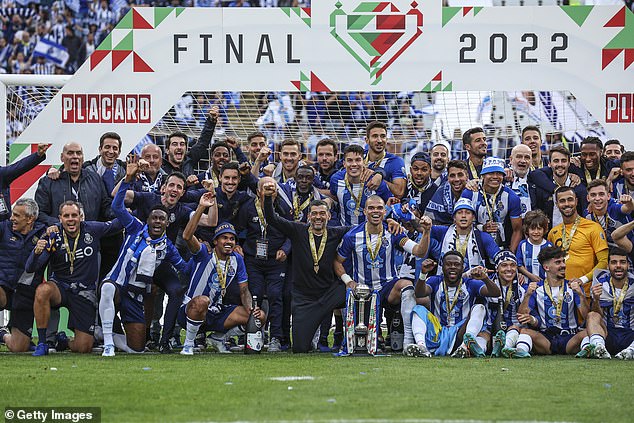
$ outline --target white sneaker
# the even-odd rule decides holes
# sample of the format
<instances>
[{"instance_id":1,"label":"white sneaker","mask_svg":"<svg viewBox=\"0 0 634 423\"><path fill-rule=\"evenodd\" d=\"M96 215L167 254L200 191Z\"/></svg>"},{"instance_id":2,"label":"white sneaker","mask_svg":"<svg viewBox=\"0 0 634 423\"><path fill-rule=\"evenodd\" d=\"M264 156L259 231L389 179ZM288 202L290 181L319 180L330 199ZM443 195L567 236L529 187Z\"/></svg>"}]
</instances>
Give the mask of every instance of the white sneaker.
<instances>
[{"instance_id":1,"label":"white sneaker","mask_svg":"<svg viewBox=\"0 0 634 423\"><path fill-rule=\"evenodd\" d=\"M194 355L194 346L184 345L181 351L180 352L181 355L186 355L190 356Z\"/></svg>"},{"instance_id":2,"label":"white sneaker","mask_svg":"<svg viewBox=\"0 0 634 423\"><path fill-rule=\"evenodd\" d=\"M104 345L103 351L102 354L103 357L114 357L115 355L115 346L113 345Z\"/></svg>"},{"instance_id":3,"label":"white sneaker","mask_svg":"<svg viewBox=\"0 0 634 423\"><path fill-rule=\"evenodd\" d=\"M226 347L225 343L224 342L224 338L220 339L214 338L212 335L208 336L206 340L207 344L207 346L211 348L211 350L220 353L230 353L230 352Z\"/></svg>"},{"instance_id":4,"label":"white sneaker","mask_svg":"<svg viewBox=\"0 0 634 423\"><path fill-rule=\"evenodd\" d=\"M630 347L629 347L616 354L616 356L615 357L622 360L634 360L634 348Z\"/></svg>"},{"instance_id":5,"label":"white sneaker","mask_svg":"<svg viewBox=\"0 0 634 423\"><path fill-rule=\"evenodd\" d=\"M594 358L603 359L609 359L613 358L611 356L604 345L597 345L594 350L593 356Z\"/></svg>"},{"instance_id":6,"label":"white sneaker","mask_svg":"<svg viewBox=\"0 0 634 423\"><path fill-rule=\"evenodd\" d=\"M432 356L425 345L421 344L408 344L403 350L403 354L410 357L423 357L428 358Z\"/></svg>"}]
</instances>

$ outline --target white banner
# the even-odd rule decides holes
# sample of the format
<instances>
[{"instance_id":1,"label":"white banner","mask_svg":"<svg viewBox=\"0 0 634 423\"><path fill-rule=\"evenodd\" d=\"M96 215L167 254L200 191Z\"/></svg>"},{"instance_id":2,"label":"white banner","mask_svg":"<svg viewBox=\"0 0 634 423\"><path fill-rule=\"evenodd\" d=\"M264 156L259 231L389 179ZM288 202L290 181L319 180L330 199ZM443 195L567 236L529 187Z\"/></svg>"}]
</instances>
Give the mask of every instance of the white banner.
<instances>
[{"instance_id":1,"label":"white banner","mask_svg":"<svg viewBox=\"0 0 634 423\"><path fill-rule=\"evenodd\" d=\"M274 91L278 90L345 91L388 91L569 90L582 102L613 138L618 138L631 150L634 146L631 135L634 124L634 13L621 6L504 7L441 7L441 0L376 2L352 0L319 0L312 9L286 8L142 8L131 10L66 85L20 136L17 143L53 142L49 163L57 163L64 142L81 141L87 158L96 155L100 134L114 130L124 138L123 152L131 149L187 90Z\"/></svg>"}]
</instances>

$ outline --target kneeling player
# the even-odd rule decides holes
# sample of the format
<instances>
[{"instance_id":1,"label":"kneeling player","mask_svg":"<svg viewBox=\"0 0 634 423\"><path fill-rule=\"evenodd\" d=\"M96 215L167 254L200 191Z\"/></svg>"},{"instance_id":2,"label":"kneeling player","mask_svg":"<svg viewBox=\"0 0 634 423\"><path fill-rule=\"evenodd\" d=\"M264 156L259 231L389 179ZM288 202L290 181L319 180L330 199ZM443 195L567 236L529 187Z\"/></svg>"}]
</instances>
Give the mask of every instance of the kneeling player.
<instances>
[{"instance_id":1,"label":"kneeling player","mask_svg":"<svg viewBox=\"0 0 634 423\"><path fill-rule=\"evenodd\" d=\"M479 336L483 328L486 310L483 304L475 304L479 296L483 303L483 297L499 297L500 289L487 276L486 269L480 266L473 268L470 272L470 278L463 278L464 258L458 251L449 251L443 256L442 267L442 276L433 276L425 280L419 280L416 286L416 294L418 298L430 296L430 309L420 305L414 307L412 315L412 329L416 343L407 345L404 351L405 355L430 357L432 353L439 356L446 355L462 358L470 353L475 356L483 357L487 342L485 338Z\"/></svg>"},{"instance_id":2,"label":"kneeling player","mask_svg":"<svg viewBox=\"0 0 634 423\"><path fill-rule=\"evenodd\" d=\"M586 331L579 329L578 315L585 319L589 310L583 289L577 282L565 280L565 271L566 267L565 258L566 254L560 247L546 247L539 252L538 259L545 271L546 277L540 286L535 282L530 283L524 300L521 305L518 312L518 321L522 324L528 326L521 329L515 352L509 350L509 354L517 358L530 357L531 350L538 354L546 355L551 354L576 354L580 349L582 340L586 335Z\"/></svg>"},{"instance_id":3,"label":"kneeling player","mask_svg":"<svg viewBox=\"0 0 634 423\"><path fill-rule=\"evenodd\" d=\"M252 297L248 289L246 268L242 257L233 251L235 246L237 234L232 224L225 222L217 227L214 236L214 249L210 252L205 244L201 244L194 234L205 208L215 206L214 194L210 192L201 197L199 205L184 231L183 237L194 256L190 264L191 272L191 280L189 288L178 314L179 325L186 328L186 339L181 354L186 355L193 355L194 341L200 327L204 324L205 329L223 333L240 325L245 325L254 306L254 317L264 320L264 314L252 301ZM228 287L235 279L239 285L242 306L223 304L223 298ZM228 352L224 344L224 339L216 339L212 337L211 342L218 352Z\"/></svg>"},{"instance_id":4,"label":"kneeling player","mask_svg":"<svg viewBox=\"0 0 634 423\"><path fill-rule=\"evenodd\" d=\"M616 354L617 358L627 360L634 359L634 331L631 325L634 315L634 279L628 273L628 262L627 253L619 248L613 248L610 252L608 262L609 272L599 277L598 283L592 286L592 311L588 314L586 322L589 344L576 356L580 357L611 358L610 354Z\"/></svg>"}]
</instances>

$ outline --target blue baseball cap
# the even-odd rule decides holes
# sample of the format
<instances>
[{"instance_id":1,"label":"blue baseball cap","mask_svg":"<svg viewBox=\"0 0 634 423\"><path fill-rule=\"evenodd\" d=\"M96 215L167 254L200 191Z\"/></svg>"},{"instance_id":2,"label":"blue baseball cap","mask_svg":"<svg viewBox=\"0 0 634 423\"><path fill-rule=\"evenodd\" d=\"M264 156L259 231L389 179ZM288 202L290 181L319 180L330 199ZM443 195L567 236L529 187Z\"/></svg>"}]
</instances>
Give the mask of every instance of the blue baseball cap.
<instances>
[{"instance_id":1,"label":"blue baseball cap","mask_svg":"<svg viewBox=\"0 0 634 423\"><path fill-rule=\"evenodd\" d=\"M214 235L214 239L223 234L229 233L232 234L237 237L237 234L234 227L231 223L225 222L226 223L221 223L216 229Z\"/></svg>"},{"instance_id":2,"label":"blue baseball cap","mask_svg":"<svg viewBox=\"0 0 634 423\"><path fill-rule=\"evenodd\" d=\"M431 165L431 160L430 155L424 152L417 152L417 153L413 155L411 159L410 164L412 164L417 161L423 161Z\"/></svg>"},{"instance_id":3,"label":"blue baseball cap","mask_svg":"<svg viewBox=\"0 0 634 423\"><path fill-rule=\"evenodd\" d=\"M476 212L473 206L471 201L467 198L461 198L454 204L453 214L455 214L458 210L465 209L469 210L475 214Z\"/></svg>"},{"instance_id":4,"label":"blue baseball cap","mask_svg":"<svg viewBox=\"0 0 634 423\"><path fill-rule=\"evenodd\" d=\"M504 159L493 157L489 157L484 159L483 165L482 169L480 173L481 175L496 172L505 173L505 163Z\"/></svg>"}]
</instances>

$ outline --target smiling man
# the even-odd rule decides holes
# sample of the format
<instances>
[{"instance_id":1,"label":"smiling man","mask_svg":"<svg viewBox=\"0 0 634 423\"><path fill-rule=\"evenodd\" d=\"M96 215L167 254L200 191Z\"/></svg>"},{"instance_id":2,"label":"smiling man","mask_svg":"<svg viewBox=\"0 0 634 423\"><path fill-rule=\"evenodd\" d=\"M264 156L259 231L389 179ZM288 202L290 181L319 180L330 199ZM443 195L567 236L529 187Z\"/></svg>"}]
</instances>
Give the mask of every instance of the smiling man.
<instances>
[{"instance_id":1,"label":"smiling man","mask_svg":"<svg viewBox=\"0 0 634 423\"><path fill-rule=\"evenodd\" d=\"M581 168L583 176L582 180L585 185L589 184L593 180L600 178L605 178L609 175L612 168L616 166L615 162L606 160L603 156L603 145L600 139L596 137L586 137L581 143Z\"/></svg>"},{"instance_id":2,"label":"smiling man","mask_svg":"<svg viewBox=\"0 0 634 423\"><path fill-rule=\"evenodd\" d=\"M432 162L430 156L426 153L419 152L412 156L407 185L406 193L406 197L416 201L418 211L424 213L429 202L438 188L431 176L432 172Z\"/></svg>"},{"instance_id":3,"label":"smiling man","mask_svg":"<svg viewBox=\"0 0 634 423\"><path fill-rule=\"evenodd\" d=\"M468 152L468 157L467 161L468 167L468 176L469 180L478 179L480 178L480 172L482 169L484 160L487 154L488 148L488 143L483 128L479 127L475 127L464 132L462 140L464 149Z\"/></svg>"},{"instance_id":4,"label":"smiling man","mask_svg":"<svg viewBox=\"0 0 634 423\"><path fill-rule=\"evenodd\" d=\"M83 168L84 159L83 150L80 144L75 141L64 145L60 158L64 169L56 180L46 177L40 179L35 196L36 201L39 207L39 215L38 220L50 227L59 222L57 211L60 205L65 201L71 200L82 202L83 206L84 219L90 221L105 220L112 217L111 204L111 197L106 191L102 178L92 170Z\"/></svg>"},{"instance_id":5,"label":"smiling man","mask_svg":"<svg viewBox=\"0 0 634 423\"><path fill-rule=\"evenodd\" d=\"M378 121L374 121L369 123L366 129L366 135L365 139L368 149L364 161L368 169L376 170L380 169L384 172L385 181L389 189L395 197L400 198L404 195L406 188L407 177L405 173L405 167L403 159L386 151L387 139L387 126L383 123Z\"/></svg>"},{"instance_id":6,"label":"smiling man","mask_svg":"<svg viewBox=\"0 0 634 423\"><path fill-rule=\"evenodd\" d=\"M481 188L476 193L466 188L461 197L471 200L476 212L476 224L479 229L490 234L499 246L509 248L514 253L522 238L522 230L521 203L519 197L509 188L502 184L505 173L504 168L504 160L493 157L489 157L484 160L481 172L482 183Z\"/></svg>"},{"instance_id":7,"label":"smiling man","mask_svg":"<svg viewBox=\"0 0 634 423\"><path fill-rule=\"evenodd\" d=\"M533 183L529 183L528 179L528 175L531 169L531 150L527 145L521 144L514 147L511 152L510 161L510 167L512 171L512 181L505 183L520 198L521 216L523 219L527 212L533 210L536 199L536 189Z\"/></svg>"},{"instance_id":8,"label":"smiling man","mask_svg":"<svg viewBox=\"0 0 634 423\"><path fill-rule=\"evenodd\" d=\"M590 293L590 287L588 282L592 280L594 269L604 269L607 265L608 247L605 234L602 227L597 223L579 216L577 212L577 198L572 188L563 186L555 190L555 200L564 222L552 228L548 235L548 239L554 246L559 247L563 250L566 262L565 271L565 278L584 286L585 292Z\"/></svg>"},{"instance_id":9,"label":"smiling man","mask_svg":"<svg viewBox=\"0 0 634 423\"><path fill-rule=\"evenodd\" d=\"M612 239L612 232L617 228L631 220L630 214L634 211L634 201L629 194L625 194L621 195L618 201L611 197L609 191L607 182L602 179L595 179L589 183L587 189L588 209L585 217L600 224L604 231L609 247L616 246Z\"/></svg>"},{"instance_id":10,"label":"smiling man","mask_svg":"<svg viewBox=\"0 0 634 423\"><path fill-rule=\"evenodd\" d=\"M530 170L538 169L545 166L548 166L549 161L549 157L542 155L541 146L542 148L542 141L541 132L537 126L530 125L522 128L522 143L530 148L531 152L531 161Z\"/></svg>"},{"instance_id":11,"label":"smiling man","mask_svg":"<svg viewBox=\"0 0 634 423\"><path fill-rule=\"evenodd\" d=\"M454 206L456 202L461 196L466 186L468 179L468 172L466 162L459 160L453 160L448 163L447 170L447 181L440 185L429 202L425 211L425 215L431 218L434 225L451 225L453 221Z\"/></svg>"}]
</instances>

